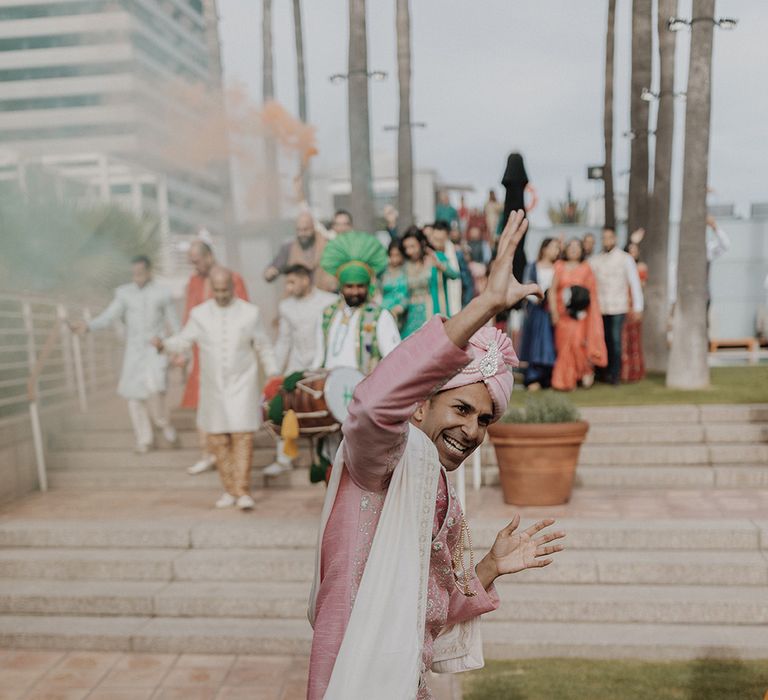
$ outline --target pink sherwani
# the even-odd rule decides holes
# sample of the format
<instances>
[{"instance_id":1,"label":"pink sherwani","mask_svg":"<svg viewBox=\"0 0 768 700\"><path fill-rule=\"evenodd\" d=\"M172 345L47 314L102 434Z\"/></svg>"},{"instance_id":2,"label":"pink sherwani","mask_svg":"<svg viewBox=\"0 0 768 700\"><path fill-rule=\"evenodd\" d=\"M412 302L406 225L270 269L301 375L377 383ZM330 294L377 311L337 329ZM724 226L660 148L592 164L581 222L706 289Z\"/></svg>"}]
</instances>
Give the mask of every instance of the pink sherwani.
<instances>
[{"instance_id":1,"label":"pink sherwani","mask_svg":"<svg viewBox=\"0 0 768 700\"><path fill-rule=\"evenodd\" d=\"M352 609L385 498L390 476L403 453L409 428L409 421L418 404L471 361L471 356L453 344L444 332L442 319L435 317L382 360L374 372L357 386L344 427L344 469L335 502L325 529L321 549L320 587L318 592L309 673L308 700L320 700L324 696ZM428 588L422 676L418 695L419 699L432 697L425 685L425 673L431 666L434 640L444 626L464 621L498 608L499 600L493 587L487 592L473 573L470 584L478 595L468 598L455 586L451 554L460 537L461 506L441 467L437 492Z\"/></svg>"}]
</instances>

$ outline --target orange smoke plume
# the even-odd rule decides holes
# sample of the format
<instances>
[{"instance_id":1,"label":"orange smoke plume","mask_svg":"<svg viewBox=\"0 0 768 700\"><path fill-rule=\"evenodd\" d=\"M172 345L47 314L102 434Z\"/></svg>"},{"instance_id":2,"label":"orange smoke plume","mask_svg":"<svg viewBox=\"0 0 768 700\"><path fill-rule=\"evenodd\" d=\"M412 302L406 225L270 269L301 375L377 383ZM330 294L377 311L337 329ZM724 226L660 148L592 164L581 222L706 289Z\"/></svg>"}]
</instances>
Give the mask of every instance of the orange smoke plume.
<instances>
[{"instance_id":1,"label":"orange smoke plume","mask_svg":"<svg viewBox=\"0 0 768 700\"><path fill-rule=\"evenodd\" d=\"M292 115L277 101L271 100L266 103L261 112L261 119L268 132L285 148L297 152L300 158L302 171L306 166L312 156L317 155L316 132L315 127L304 123Z\"/></svg>"}]
</instances>

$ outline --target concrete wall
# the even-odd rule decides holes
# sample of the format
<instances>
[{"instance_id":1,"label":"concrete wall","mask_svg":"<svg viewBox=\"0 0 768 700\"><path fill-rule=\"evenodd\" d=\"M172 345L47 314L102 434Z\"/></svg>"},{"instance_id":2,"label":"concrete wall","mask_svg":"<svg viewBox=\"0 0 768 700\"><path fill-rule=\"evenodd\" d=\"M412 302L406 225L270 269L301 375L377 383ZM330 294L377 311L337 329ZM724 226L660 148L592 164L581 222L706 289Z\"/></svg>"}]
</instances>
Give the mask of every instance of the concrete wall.
<instances>
[{"instance_id":1,"label":"concrete wall","mask_svg":"<svg viewBox=\"0 0 768 700\"><path fill-rule=\"evenodd\" d=\"M0 505L17 499L37 489L38 485L29 419L21 416L18 421L0 427Z\"/></svg>"}]
</instances>

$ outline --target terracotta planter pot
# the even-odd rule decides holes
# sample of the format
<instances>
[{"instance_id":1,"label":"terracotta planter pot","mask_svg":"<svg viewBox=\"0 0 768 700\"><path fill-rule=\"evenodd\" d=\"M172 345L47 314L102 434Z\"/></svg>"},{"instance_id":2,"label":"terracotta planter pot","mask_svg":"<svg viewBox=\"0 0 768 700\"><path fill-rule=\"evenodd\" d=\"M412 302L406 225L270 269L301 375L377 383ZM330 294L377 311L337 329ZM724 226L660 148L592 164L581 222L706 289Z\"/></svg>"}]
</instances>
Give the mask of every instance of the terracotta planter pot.
<instances>
[{"instance_id":1,"label":"terracotta planter pot","mask_svg":"<svg viewBox=\"0 0 768 700\"><path fill-rule=\"evenodd\" d=\"M570 499L579 452L589 428L589 423L585 421L542 424L500 423L493 424L488 431L495 449L505 503L517 505L555 505L565 503Z\"/></svg>"}]
</instances>

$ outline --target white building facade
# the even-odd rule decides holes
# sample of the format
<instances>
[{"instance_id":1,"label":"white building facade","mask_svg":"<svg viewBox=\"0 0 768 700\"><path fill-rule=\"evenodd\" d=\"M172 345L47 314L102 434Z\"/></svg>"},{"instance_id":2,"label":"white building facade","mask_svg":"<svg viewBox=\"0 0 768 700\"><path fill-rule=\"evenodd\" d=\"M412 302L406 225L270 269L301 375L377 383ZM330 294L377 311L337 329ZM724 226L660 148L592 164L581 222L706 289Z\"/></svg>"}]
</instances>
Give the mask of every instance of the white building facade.
<instances>
[{"instance_id":1,"label":"white building facade","mask_svg":"<svg viewBox=\"0 0 768 700\"><path fill-rule=\"evenodd\" d=\"M178 139L191 137L210 128L199 104L223 106L216 0L0 0L0 158L8 164L38 163L61 171L67 177L84 181L100 200L117 202L137 213L156 213L168 243L183 242L204 226L216 236L222 234L229 204L227 153L223 147L217 160L207 156L190 157ZM173 261L172 251L165 263Z\"/></svg>"}]
</instances>

